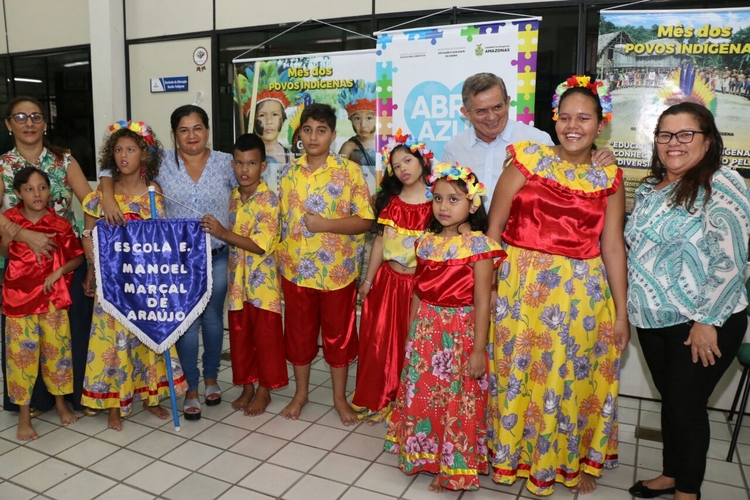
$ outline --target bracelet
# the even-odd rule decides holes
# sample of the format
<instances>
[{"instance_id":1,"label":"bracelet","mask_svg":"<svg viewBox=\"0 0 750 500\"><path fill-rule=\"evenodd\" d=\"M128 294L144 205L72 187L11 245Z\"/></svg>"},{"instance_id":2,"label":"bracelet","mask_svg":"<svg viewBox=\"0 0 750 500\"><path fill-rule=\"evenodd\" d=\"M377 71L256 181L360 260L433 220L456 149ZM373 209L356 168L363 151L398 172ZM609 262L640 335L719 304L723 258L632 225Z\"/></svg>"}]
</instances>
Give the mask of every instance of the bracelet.
<instances>
[{"instance_id":1,"label":"bracelet","mask_svg":"<svg viewBox=\"0 0 750 500\"><path fill-rule=\"evenodd\" d=\"M82 236L83 238L87 238L91 237L92 233L93 230L89 229L86 229L82 231Z\"/></svg>"},{"instance_id":2,"label":"bracelet","mask_svg":"<svg viewBox=\"0 0 750 500\"><path fill-rule=\"evenodd\" d=\"M371 286L372 286L372 282L368 281L367 279L363 279L363 282Z\"/></svg>"}]
</instances>

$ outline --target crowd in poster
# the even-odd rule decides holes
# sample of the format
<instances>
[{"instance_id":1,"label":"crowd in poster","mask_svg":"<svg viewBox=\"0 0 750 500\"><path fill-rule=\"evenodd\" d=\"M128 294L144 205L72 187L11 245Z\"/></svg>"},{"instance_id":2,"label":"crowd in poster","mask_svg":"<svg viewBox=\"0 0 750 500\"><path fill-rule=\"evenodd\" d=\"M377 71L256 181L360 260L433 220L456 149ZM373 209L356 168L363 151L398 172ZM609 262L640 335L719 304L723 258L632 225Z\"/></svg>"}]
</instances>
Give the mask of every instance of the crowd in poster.
<instances>
[{"instance_id":1,"label":"crowd in poster","mask_svg":"<svg viewBox=\"0 0 750 500\"><path fill-rule=\"evenodd\" d=\"M367 50L265 59L235 60L235 98L240 113L238 133L253 132L262 137L266 147L268 167L263 177L271 189L276 191L283 166L304 153L299 137L299 117L305 106L314 102L329 104L338 110L336 151L360 164L371 192L375 192L375 149L376 97L374 75L375 60L374 51Z\"/></svg>"},{"instance_id":2,"label":"crowd in poster","mask_svg":"<svg viewBox=\"0 0 750 500\"><path fill-rule=\"evenodd\" d=\"M598 77L608 80L612 93L614 112L613 122L598 139L597 145L611 147L624 171L630 209L633 192L645 175L651 161L654 126L660 113L674 103L688 100L705 105L713 114L724 141L723 164L738 169L744 177L750 178L750 142L744 132L750 127L750 9L713 9L709 10L649 11L606 11L601 14L597 67Z\"/></svg>"},{"instance_id":3,"label":"crowd in poster","mask_svg":"<svg viewBox=\"0 0 750 500\"><path fill-rule=\"evenodd\" d=\"M399 128L430 145L437 158L441 158L445 146L452 137L470 126L460 112L462 106L461 91L464 79L478 72L492 72L504 79L511 101L510 118L533 126L536 82L537 44L540 18L527 18L522 20L497 21L488 23L444 26L426 29L410 29L377 33L377 63L379 147L387 143L388 138Z\"/></svg>"}]
</instances>

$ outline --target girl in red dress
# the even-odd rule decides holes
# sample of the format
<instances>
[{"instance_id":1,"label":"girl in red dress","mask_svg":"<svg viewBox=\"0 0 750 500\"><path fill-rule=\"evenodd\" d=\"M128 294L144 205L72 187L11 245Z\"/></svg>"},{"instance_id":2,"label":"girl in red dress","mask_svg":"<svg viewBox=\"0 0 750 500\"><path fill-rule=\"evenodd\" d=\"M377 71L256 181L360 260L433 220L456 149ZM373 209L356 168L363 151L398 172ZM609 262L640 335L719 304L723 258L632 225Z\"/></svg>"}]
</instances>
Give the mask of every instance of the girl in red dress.
<instances>
[{"instance_id":1,"label":"girl in red dress","mask_svg":"<svg viewBox=\"0 0 750 500\"><path fill-rule=\"evenodd\" d=\"M494 258L498 265L505 255L500 245L483 234L487 227L487 216L480 198L487 191L471 170L456 164L443 163L435 165L430 179L433 215L427 232L418 239L414 294L411 311L412 325L406 348L406 360L385 443L386 451L399 454L399 467L406 473L428 472L437 475L428 488L433 491L478 489L478 473L488 473L485 414L488 383L485 354L490 318L490 300Z\"/></svg>"},{"instance_id":2,"label":"girl in red dress","mask_svg":"<svg viewBox=\"0 0 750 500\"><path fill-rule=\"evenodd\" d=\"M410 135L403 135L399 129L380 153L386 170L375 204L378 220L377 235L374 240L366 275L359 288L359 294L363 301L360 329L360 341L356 387L351 404L361 420L372 425L387 418L396 395L405 353L405 346L409 323L409 305L413 292L413 278L416 265L415 241L426 229L432 214L432 204L425 194L432 152Z\"/></svg>"}]
</instances>

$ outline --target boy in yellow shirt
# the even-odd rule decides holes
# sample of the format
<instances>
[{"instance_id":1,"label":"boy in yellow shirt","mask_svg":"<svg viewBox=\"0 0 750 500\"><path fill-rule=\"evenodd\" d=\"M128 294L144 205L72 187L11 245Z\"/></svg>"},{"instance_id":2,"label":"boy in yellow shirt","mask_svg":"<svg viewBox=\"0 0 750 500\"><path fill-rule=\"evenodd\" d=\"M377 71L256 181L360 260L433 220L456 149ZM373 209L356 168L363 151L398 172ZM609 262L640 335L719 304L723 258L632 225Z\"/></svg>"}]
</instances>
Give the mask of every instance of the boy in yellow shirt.
<instances>
[{"instance_id":1,"label":"boy in yellow shirt","mask_svg":"<svg viewBox=\"0 0 750 500\"><path fill-rule=\"evenodd\" d=\"M233 168L239 186L233 190L230 201L230 229L225 228L211 215L204 216L202 222L203 230L229 244L228 277L228 312L231 359L234 385L243 385L243 393L231 404L235 410L244 410L245 415L255 416L263 413L271 400L270 390L288 385L281 315L280 285L275 253L279 240L279 205L277 195L259 178L267 166L263 141L256 134L242 134L233 147ZM253 385L258 382L257 392Z\"/></svg>"},{"instance_id":2,"label":"boy in yellow shirt","mask_svg":"<svg viewBox=\"0 0 750 500\"><path fill-rule=\"evenodd\" d=\"M322 331L323 355L331 370L334 406L345 425L355 425L359 420L346 400L346 385L349 365L359 353L355 319L357 263L364 250L364 233L371 228L375 217L369 201L370 195L360 167L356 164L330 152L336 137L336 116L332 106L314 103L303 110L300 120L300 136L306 154L285 167L279 189L281 213L281 242L277 255L285 303L285 343L287 358L294 366L296 388L294 398L280 413L287 419L297 419L308 398L311 363L318 352L317 337Z\"/></svg>"}]
</instances>

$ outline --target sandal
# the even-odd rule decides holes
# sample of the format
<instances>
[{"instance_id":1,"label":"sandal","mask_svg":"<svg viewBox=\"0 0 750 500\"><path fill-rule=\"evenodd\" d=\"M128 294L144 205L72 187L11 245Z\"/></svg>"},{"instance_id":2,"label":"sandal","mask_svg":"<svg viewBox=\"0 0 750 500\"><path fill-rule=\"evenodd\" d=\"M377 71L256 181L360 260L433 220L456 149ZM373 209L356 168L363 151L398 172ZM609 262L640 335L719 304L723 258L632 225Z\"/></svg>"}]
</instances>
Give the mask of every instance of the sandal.
<instances>
[{"instance_id":1,"label":"sandal","mask_svg":"<svg viewBox=\"0 0 750 500\"><path fill-rule=\"evenodd\" d=\"M30 418L35 418L43 414L44 412L45 411L32 407L30 409Z\"/></svg>"},{"instance_id":2,"label":"sandal","mask_svg":"<svg viewBox=\"0 0 750 500\"><path fill-rule=\"evenodd\" d=\"M83 407L85 408L81 411L85 416L92 417L99 415L100 411L99 409L96 409L88 407Z\"/></svg>"},{"instance_id":3,"label":"sandal","mask_svg":"<svg viewBox=\"0 0 750 500\"><path fill-rule=\"evenodd\" d=\"M213 385L207 385L205 388L205 394L204 392L205 400L205 404L208 406L214 406L219 405L222 401L221 390L217 383ZM213 398L210 396L215 396Z\"/></svg>"},{"instance_id":4,"label":"sandal","mask_svg":"<svg viewBox=\"0 0 750 500\"><path fill-rule=\"evenodd\" d=\"M201 406L198 398L191 399L185 398L183 405L183 414L185 419L192 421L199 420L201 417ZM198 411L187 411L190 410L197 410Z\"/></svg>"}]
</instances>

